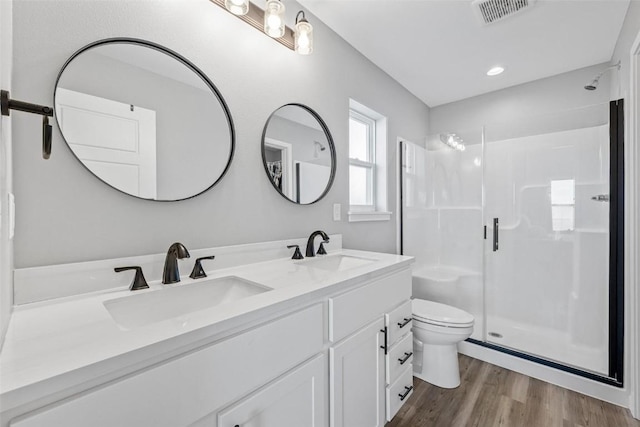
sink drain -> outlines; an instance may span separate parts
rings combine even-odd
[[[495,332],[489,332],[488,335],[495,338],[503,338],[503,335],[499,333]]]

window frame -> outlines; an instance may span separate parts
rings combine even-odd
[[[349,121],[353,120],[366,126],[367,132],[367,140],[366,144],[367,150],[367,160],[362,160],[349,156],[349,170],[351,170],[351,166],[368,169],[370,172],[368,179],[366,192],[370,203],[362,205],[349,204],[351,212],[376,212],[377,179],[376,148],[376,130],[377,120],[351,108],[349,109]],[[348,195],[351,200],[351,188]],[[351,148],[351,140],[349,140],[349,148]]]

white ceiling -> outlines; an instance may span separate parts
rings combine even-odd
[[[297,0],[305,7],[373,62],[428,105],[432,107],[603,62],[610,61],[630,0],[539,0],[530,8],[498,22],[483,26],[472,11],[471,0]],[[486,71],[495,65],[502,65],[506,70],[502,75],[488,78]]]

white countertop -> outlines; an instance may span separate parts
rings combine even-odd
[[[0,407],[4,411],[66,391],[70,393],[81,386],[85,388],[95,382],[119,376],[140,368],[214,341],[264,317],[309,304],[320,297],[335,293],[348,286],[409,265],[413,257],[343,249],[326,256],[345,255],[373,259],[373,263],[341,271],[328,271],[304,266],[309,260],[294,261],[286,258],[209,271],[209,278],[236,276],[274,289],[230,303],[218,305],[183,316],[126,330],[116,324],[103,304],[105,301],[134,294],[126,288],[122,288],[18,306],[13,313],[0,358]],[[149,281],[150,289],[135,292],[149,292],[167,285]],[[197,281],[187,277],[174,286],[184,286]]]

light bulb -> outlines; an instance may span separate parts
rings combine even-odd
[[[307,55],[312,53],[313,49],[313,28],[306,19],[302,18],[295,26],[295,48],[296,52],[303,55]]]
[[[281,24],[281,20],[279,16],[275,15],[269,15],[267,19],[268,23],[268,27],[271,29],[277,29]]]
[[[278,0],[268,0],[266,6],[264,17],[264,30],[267,35],[274,38],[279,38],[285,35],[285,31],[284,22],[283,18],[285,10],[285,6]]]
[[[225,6],[227,10],[236,15],[246,15],[249,10],[249,0],[225,0]]]

